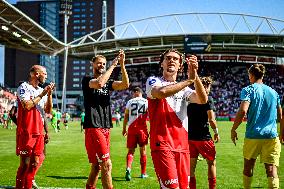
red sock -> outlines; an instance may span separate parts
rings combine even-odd
[[[216,177],[212,178],[208,178],[209,188],[210,189],[215,189],[216,187]]]
[[[130,168],[131,170],[133,159],[133,154],[132,153],[128,153],[127,156],[127,168]]]
[[[24,168],[20,165],[17,171],[16,180],[16,186],[15,188],[19,189],[24,188],[24,184],[25,172]]]
[[[194,177],[190,177],[190,189],[196,189],[196,178]]]
[[[147,160],[147,156],[145,155],[141,155],[140,158],[141,172],[141,174],[146,174],[146,168]]]
[[[36,168],[35,173],[35,175],[41,166],[45,158],[45,156],[43,152],[39,157],[39,162]]]
[[[32,188],[32,180],[34,180],[35,175],[37,168],[36,166],[32,165],[32,162],[29,166],[29,168],[28,168],[25,180],[25,187],[28,188]]]

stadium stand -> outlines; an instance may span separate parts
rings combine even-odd
[[[249,84],[247,73],[247,69],[251,64],[247,63],[237,62],[202,62],[201,60],[199,71],[201,76],[212,76],[215,82],[212,86],[211,95],[215,102],[216,111],[216,115],[219,120],[233,120],[238,109],[240,104],[239,98],[241,89],[245,86]],[[150,64],[144,65],[130,66],[126,68],[128,72],[131,85],[130,88],[134,86],[139,86],[143,88],[143,91],[145,91],[145,84],[147,77],[160,72],[158,64]],[[281,65],[265,64],[267,72],[264,79],[264,82],[276,90],[282,99],[284,95],[284,66]],[[114,92],[111,99],[112,107],[112,112],[119,111],[123,113],[125,108],[126,102],[131,98],[130,91],[126,90],[127,91],[122,91]],[[114,74],[114,78],[119,77],[117,74],[119,70]]]
[[[0,116],[1,120],[4,112],[4,111],[9,112],[13,105],[16,100],[16,97],[15,92],[14,92],[8,88],[2,85],[0,85]]]

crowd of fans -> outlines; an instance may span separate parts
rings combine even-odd
[[[212,76],[214,81],[211,91],[211,95],[215,102],[215,108],[216,115],[220,118],[224,117],[229,118],[234,117],[239,108],[240,102],[240,95],[241,89],[245,86],[249,85],[249,81],[247,71],[247,69],[252,65],[247,63],[231,62],[200,62],[200,69],[199,67],[200,76]],[[130,88],[134,86],[140,86],[145,92],[145,86],[147,78],[152,75],[156,75],[160,72],[158,63],[154,65],[143,65],[132,67],[127,68],[131,85]],[[271,65],[266,65],[266,72],[264,80],[264,83],[268,85],[277,91],[281,98],[284,96],[284,67],[281,65]],[[130,90],[126,90],[113,93],[112,98],[112,112],[118,111],[123,114],[126,103],[131,97]],[[185,73],[181,78],[185,77]],[[144,98],[146,95],[144,93]]]
[[[234,117],[240,105],[240,92],[243,87],[249,85],[249,80],[247,74],[247,69],[252,64],[232,62],[200,62],[199,72],[200,76],[212,76],[214,81],[211,91],[211,96],[213,97],[215,104],[215,110],[217,117],[221,118],[224,117]],[[125,109],[126,103],[132,96],[130,91],[133,86],[137,86],[142,87],[143,91],[145,92],[146,82],[147,78],[154,75],[157,76],[160,72],[160,68],[158,64],[146,64],[142,65],[130,66],[127,69],[130,81],[130,86],[129,90],[119,91],[113,91],[111,98],[112,113],[119,112],[123,115]],[[276,90],[282,99],[284,98],[284,66],[267,64],[266,67],[266,72],[264,80],[264,83]],[[15,92],[5,87],[0,85],[0,120],[3,124],[3,114],[9,112],[16,100]],[[116,78],[120,78],[119,70],[115,70],[113,77]],[[181,74],[180,79],[184,78],[186,74]],[[146,97],[144,92],[143,96]]]
[[[16,100],[16,97],[15,92],[4,86],[0,84],[0,123],[3,124],[4,124],[7,118],[6,118],[10,110],[14,104]]]

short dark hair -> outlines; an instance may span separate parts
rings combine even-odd
[[[262,79],[264,75],[266,70],[265,71],[265,66],[261,64],[254,64],[249,68],[248,72],[254,76],[256,80],[257,79]]]
[[[138,92],[142,93],[142,89],[139,87],[137,86],[132,88],[132,92]]]
[[[99,54],[95,56],[91,59],[92,64],[93,63],[99,58],[103,58],[106,59],[106,57],[102,55]]]
[[[169,49],[165,51],[160,55],[160,59],[159,63],[160,65],[163,61],[166,54],[170,52],[174,52],[178,54],[180,57],[180,63],[182,63],[183,59],[183,54],[176,49],[172,48],[173,49]]]

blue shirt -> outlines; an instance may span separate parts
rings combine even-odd
[[[275,90],[268,86],[263,84],[254,83],[254,84],[248,86],[242,89],[241,94],[241,101],[247,101],[250,103],[247,115],[248,122],[247,120],[245,137],[253,139],[266,139],[275,138],[278,136],[277,129],[277,122],[276,124],[277,116],[277,107],[280,106],[280,100],[279,96]]]

